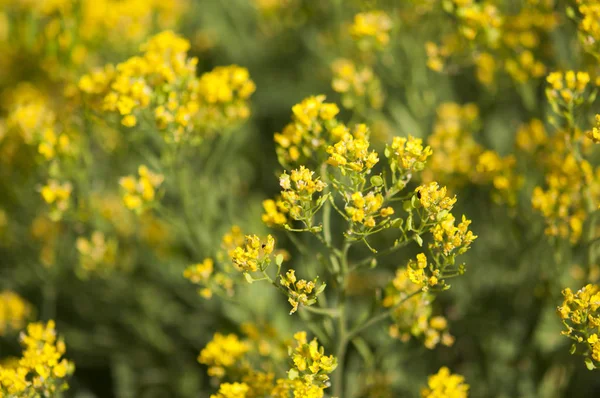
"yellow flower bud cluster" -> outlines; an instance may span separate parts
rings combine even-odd
[[[285,275],[280,275],[280,284],[287,289],[288,301],[292,306],[292,309],[289,314],[292,314],[298,310],[299,306],[309,306],[315,304],[317,300],[317,296],[324,291],[326,285],[324,284],[317,286],[318,277],[312,281],[307,281],[303,279],[298,280],[295,274],[295,270],[290,268]]]
[[[428,57],[428,67],[435,71],[442,71],[447,63],[454,67],[471,62],[475,64],[477,78],[484,85],[491,86],[495,83],[497,71],[503,70],[516,82],[522,84],[533,78],[542,78],[547,71],[543,59],[548,56],[543,50],[541,41],[559,25],[559,19],[552,2],[533,1],[522,2],[515,13],[515,8],[496,2],[479,2],[469,1],[446,2],[446,7],[450,17],[457,21],[455,30],[444,35],[440,45],[430,42],[426,43],[426,50]],[[452,56],[458,59],[452,64]]]
[[[225,127],[247,118],[250,112],[246,100],[256,89],[246,69],[237,66],[219,67],[199,78],[195,76],[198,59],[186,57],[190,46],[189,42],[170,31],[165,31],[153,37],[141,47],[144,55],[133,57],[115,67],[111,65],[82,77],[79,82],[79,90],[88,95],[93,106],[102,111],[120,114],[122,125],[129,127],[136,126],[143,110],[150,109],[158,128],[165,133],[165,139],[176,142],[189,138],[196,141],[202,138],[202,133],[208,133],[217,128]]]
[[[428,141],[433,150],[433,154],[429,162],[429,166],[423,173],[423,181],[430,182],[436,180],[453,189],[460,187],[469,182],[481,185],[492,185],[492,197],[494,201],[515,206],[518,193],[522,184],[522,177],[516,173],[516,160],[513,156],[502,157],[494,151],[487,150],[474,140],[473,133],[479,128],[478,109],[474,104],[467,104],[463,106],[453,103],[444,103],[437,110],[438,115],[433,132]]]
[[[83,277],[91,273],[98,274],[108,274],[116,267],[117,241],[114,239],[107,239],[103,233],[99,231],[94,231],[89,239],[82,237],[77,238],[76,243],[76,247],[79,254],[80,271]]]
[[[516,204],[518,192],[523,182],[523,177],[516,174],[515,169],[516,163],[516,159],[513,155],[509,155],[503,158],[497,153],[490,150],[485,150],[479,157],[476,169],[477,174],[474,178],[480,183],[491,181],[494,189],[493,198],[497,203],[506,203],[512,206]]]
[[[369,151],[368,128],[365,124],[359,124],[354,127],[352,134],[346,131],[342,136],[341,140],[335,144],[328,147],[327,152],[330,156],[327,163],[335,167],[339,168],[342,174],[351,173],[369,173],[372,168],[378,163],[379,159],[376,151]]]
[[[20,330],[24,327],[26,322],[32,315],[32,311],[33,309],[30,303],[14,292],[10,291],[2,291],[0,294],[0,336],[4,336],[7,332]]]
[[[448,398],[467,398],[470,386],[466,384],[463,376],[456,374],[452,374],[446,366],[439,369],[437,374],[429,376],[427,386],[421,389],[421,398],[437,398],[441,397]]]
[[[553,72],[548,75],[546,79],[549,86],[546,88],[546,95],[550,103],[557,113],[563,112],[570,104],[579,104],[583,101],[586,90],[589,87],[590,79],[589,73],[581,71],[577,72],[570,70],[565,72],[559,71]]]
[[[535,186],[532,196],[532,206],[544,216],[547,226],[545,231],[547,235],[569,239],[573,244],[578,242],[581,236],[584,222],[587,217],[586,202],[589,198],[584,197],[584,187],[592,187],[598,178],[589,162],[585,160],[578,161],[575,156],[567,150],[557,151],[555,157],[547,159],[547,165],[546,182],[545,187]],[[600,201],[600,191],[594,187],[590,193],[594,206]],[[564,138],[565,134],[556,135]],[[563,158],[559,157],[562,152]]]
[[[310,96],[292,107],[292,122],[285,126],[281,133],[275,133],[274,138],[279,162],[285,166],[307,165],[311,160],[320,165],[321,152],[331,141],[331,132],[338,124],[334,117],[339,113],[339,109],[335,103],[326,103],[324,95]]]
[[[433,182],[421,185],[415,189],[419,201],[425,212],[428,219],[432,221],[437,221],[444,218],[452,209],[457,200],[455,196],[451,197],[447,196],[447,187],[440,187],[437,182]]]
[[[432,302],[434,297],[428,293],[422,293],[410,296],[416,290],[409,276],[410,269],[406,268],[399,268],[396,272],[395,278],[389,283],[385,290],[385,295],[382,305],[387,308],[393,308],[392,317],[393,323],[389,329],[390,336],[407,343],[411,337],[422,339],[426,348],[433,349],[439,344],[450,346],[454,343],[454,337],[449,333],[447,320],[441,316],[433,316]]]
[[[213,338],[199,354],[198,359],[200,363],[208,366],[208,374],[211,376],[221,378],[225,376],[226,372],[234,367],[239,366],[245,355],[249,351],[249,347],[247,343],[239,340],[239,338],[236,334],[223,335],[219,333],[215,333]]]
[[[516,147],[520,150],[528,154],[533,154],[545,144],[547,143],[548,135],[542,121],[538,119],[532,119],[531,121],[520,126],[515,137]]]
[[[402,137],[393,137],[392,144],[386,147],[385,154],[389,161],[392,172],[394,173],[398,172],[403,179],[407,178],[414,172],[418,172],[423,170],[428,159],[433,153],[431,146],[423,146],[423,141],[414,137],[409,135],[408,138]]]
[[[256,236],[246,237],[239,226],[234,226],[222,237],[220,249],[215,254],[214,258],[205,258],[202,262],[190,265],[183,271],[183,276],[192,283],[199,286],[198,294],[206,299],[210,299],[214,295],[232,297],[235,293],[235,285],[239,276],[239,271],[248,272],[254,266],[258,266],[261,260],[266,265],[269,260],[266,251],[273,250],[274,240],[269,236],[266,244],[262,245]],[[255,255],[259,257],[264,256],[263,260],[254,258]],[[258,245],[258,249],[254,250],[254,245]]]
[[[323,398],[328,384],[329,375],[337,365],[335,358],[324,354],[323,347],[319,346],[316,339],[308,343],[305,332],[299,332],[294,335],[294,342],[276,341],[282,348],[281,353],[272,350],[273,342],[278,339],[274,330],[270,328],[262,330],[254,325],[244,324],[242,327],[250,340],[242,341],[234,333],[226,336],[216,333],[213,338],[201,352],[198,358],[199,362],[209,367],[208,374],[221,379],[226,376],[236,380],[229,383],[222,383],[217,394],[210,396],[219,398],[260,397],[288,398],[292,397],[315,398]],[[288,372],[287,377],[275,379],[275,372],[261,369],[273,367],[273,360],[287,359],[289,354],[294,365]],[[255,364],[250,361],[250,357],[258,359],[266,356],[269,362]]]
[[[271,393],[270,397],[275,398],[304,397],[302,398],[324,398],[324,387],[308,383],[300,379],[291,380],[289,379],[278,379],[276,386]]]
[[[301,165],[300,168],[291,171],[289,175],[285,171],[280,177],[279,182],[282,189],[281,196],[281,201],[276,202],[276,207],[279,203],[279,208],[275,214],[271,211],[271,215],[265,214],[264,219],[273,219],[277,221],[284,218],[287,212],[293,220],[304,220],[308,225],[312,217],[320,207],[325,198],[321,197],[315,201],[313,199],[313,194],[322,192],[327,185],[318,178],[313,178],[314,172]]]
[[[8,112],[6,124],[9,131],[14,130],[22,139],[25,144],[32,144],[36,142],[42,134],[45,129],[53,127],[56,121],[56,115],[50,107],[50,104],[47,98],[42,92],[32,85],[27,83],[21,83],[7,95],[7,101],[10,105]]]
[[[563,304],[556,309],[566,329],[560,333],[573,340],[574,344],[570,352],[575,353],[578,346],[583,346],[583,350],[582,354],[586,357],[586,364],[589,369],[594,369],[600,362],[600,310],[600,286],[589,284],[574,293],[568,287],[562,291],[564,299]]]
[[[368,228],[374,228],[377,224],[377,218],[382,218],[384,222],[392,215],[394,214],[394,209],[390,207],[381,208],[384,202],[383,196],[379,193],[375,193],[372,191],[364,195],[360,192],[355,192],[350,195],[350,199],[347,203],[345,210],[351,220],[355,223],[361,224]]]
[[[218,393],[210,396],[210,398],[247,398],[249,391],[249,386],[245,383],[240,383],[234,382],[236,383],[224,383],[220,384]]]
[[[428,143],[431,147],[433,153],[428,162],[428,167],[423,172],[423,180],[428,183],[435,179],[453,188],[460,187],[470,180],[477,163],[480,154],[483,150],[473,137],[473,133],[479,126],[479,110],[475,104],[460,105],[455,103],[443,103],[437,109],[437,115],[432,134],[428,138]]]
[[[295,345],[292,349],[291,356],[294,366],[288,373],[289,378],[293,380],[298,379],[302,380],[308,386],[326,387],[329,379],[329,374],[333,372],[337,366],[337,359],[332,355],[328,356],[324,354],[324,348],[319,345],[316,338],[308,342],[306,332],[301,331],[294,334]]]
[[[207,298],[212,298],[212,291],[209,286],[209,282],[214,270],[214,264],[213,259],[207,258],[201,263],[191,265],[186,268],[184,272],[184,277],[192,282],[192,283],[200,285],[199,293],[202,297]]]
[[[353,23],[350,28],[350,33],[353,39],[357,41],[360,49],[369,49],[373,48],[377,49],[381,49],[389,43],[390,36],[390,32],[393,26],[391,18],[383,11],[377,10],[356,14],[354,17]]]
[[[231,259],[235,267],[238,271],[246,273],[253,272],[264,269],[271,261],[270,255],[273,253],[275,243],[274,238],[270,235],[267,236],[266,240],[261,240],[257,235],[246,235],[244,244],[235,248],[231,255]]]
[[[123,191],[123,200],[126,207],[138,213],[142,212],[152,205],[156,199],[157,188],[161,185],[164,180],[164,176],[150,171],[147,166],[143,165],[138,167],[138,172],[139,178],[136,179],[133,175],[123,177],[118,181]]]
[[[254,92],[256,88],[255,83],[251,80],[247,69],[236,65],[216,67],[213,71],[202,74],[198,82],[197,91],[202,103],[197,116],[209,130],[214,130],[239,123],[246,120],[250,115],[250,111],[248,100]]]
[[[431,230],[434,240],[430,245],[431,250],[442,252],[445,257],[456,254],[463,254],[469,249],[471,244],[477,237],[468,228],[471,223],[464,214],[460,223],[455,226],[455,219],[452,214],[448,214],[438,223]]]
[[[334,61],[331,66],[333,74],[332,85],[333,90],[342,94],[341,102],[344,107],[350,109],[363,109],[367,107],[375,109],[379,109],[383,104],[384,97],[381,86],[381,82],[374,73],[371,67],[367,66],[358,67],[352,60],[342,58]]]
[[[597,114],[595,117],[595,126],[590,131],[586,132],[586,136],[592,140],[596,144],[600,143],[600,115]]]
[[[600,40],[600,4],[595,0],[577,0],[579,12],[580,12],[582,17],[579,23],[580,41],[587,50],[595,54],[600,54],[600,48],[598,48],[598,43]]]
[[[262,202],[264,212],[261,217],[263,222],[268,226],[273,226],[284,225],[288,223],[288,216],[289,210],[288,203],[282,199],[279,195],[275,200],[271,199],[267,199]]]
[[[46,185],[42,186],[40,193],[45,202],[50,206],[50,210],[49,215],[51,219],[55,221],[61,219],[63,215],[68,209],[70,205],[70,199],[73,188],[70,182],[61,183],[54,179],[49,179]]]
[[[54,321],[50,320],[46,323],[32,323],[28,325],[26,333],[22,333],[20,340],[23,347],[23,353],[14,366],[6,366],[0,365],[0,395],[5,396],[35,396],[39,395],[46,396],[51,396],[68,388],[66,378],[74,372],[74,364],[63,358],[66,350],[64,342],[57,338]]]

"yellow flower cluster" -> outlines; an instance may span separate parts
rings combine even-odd
[[[199,286],[198,294],[206,299],[211,299],[213,294],[232,297],[235,293],[234,287],[237,281],[233,276],[239,276],[238,270],[242,270],[234,261],[247,262],[242,266],[249,270],[254,263],[258,267],[261,261],[266,265],[269,260],[265,250],[273,252],[274,241],[269,237],[264,247],[255,236],[246,237],[239,226],[234,226],[222,237],[221,247],[215,254],[214,258],[206,258],[200,263],[190,265],[183,271],[183,276],[192,283]],[[258,255],[259,259],[249,258],[254,255]],[[258,250],[253,249],[253,245],[258,245]],[[283,253],[284,260],[287,254]],[[261,256],[266,257],[261,260]],[[232,261],[233,257],[237,260]]]
[[[324,354],[324,348],[318,344],[316,338],[309,342],[307,340],[307,336],[306,332],[298,332],[294,334],[295,346],[291,352],[291,356],[294,366],[288,373],[291,380],[299,379],[308,386],[316,386],[320,388],[326,387],[329,379],[328,375],[336,369],[337,365],[337,359],[332,355],[328,356]]]
[[[374,48],[382,48],[388,44],[390,37],[390,32],[392,28],[392,20],[385,12],[376,10],[357,14],[354,17],[354,21],[350,28],[350,33],[354,40],[359,41],[359,47],[367,49]]]
[[[441,251],[445,257],[455,253],[458,254],[463,254],[469,249],[471,244],[477,237],[468,228],[471,223],[471,220],[469,220],[463,215],[460,223],[455,226],[455,217],[451,214],[447,214],[440,222],[435,225],[431,231],[435,240],[429,245],[432,249]]]
[[[176,142],[189,138],[195,142],[203,137],[197,134],[211,132],[216,128],[225,127],[247,118],[250,114],[246,99],[255,91],[255,85],[250,79],[247,69],[236,66],[219,67],[199,78],[195,77],[197,60],[186,56],[190,46],[189,42],[170,31],[165,31],[153,37],[141,47],[143,54],[131,58],[115,67],[111,65],[82,77],[79,82],[79,89],[89,96],[93,106],[102,111],[117,113],[121,116],[121,123],[129,128],[138,124],[138,116],[144,115],[143,110],[150,109],[158,128],[165,133],[165,139]]]
[[[406,343],[413,336],[422,340],[426,348],[433,349],[439,344],[450,346],[454,343],[454,337],[449,333],[447,320],[441,316],[432,316],[432,304],[433,296],[427,293],[422,293],[410,296],[414,291],[414,285],[409,276],[410,269],[398,268],[395,277],[386,288],[383,306],[389,308],[393,308],[392,317],[393,323],[389,329],[389,335]]]
[[[564,72],[558,71],[550,73],[546,79],[549,85],[549,86],[546,90],[546,94],[551,104],[556,109],[556,107],[563,108],[571,104],[578,104],[582,102],[584,97],[584,94],[590,82],[590,75],[586,72],[576,72],[571,70]]]
[[[212,290],[208,286],[210,279],[213,274],[214,268],[214,264],[213,259],[207,258],[201,263],[195,264],[190,266],[186,268],[183,274],[185,278],[189,280],[193,283],[203,286],[199,291],[199,293],[203,298],[208,298],[212,297]]]
[[[541,58],[547,55],[540,49],[542,40],[558,25],[559,19],[552,2],[530,0],[522,2],[516,13],[514,8],[499,2],[478,2],[470,0],[447,2],[449,14],[458,21],[456,30],[444,36],[440,45],[430,42],[426,44],[429,68],[436,71],[442,71],[453,55],[459,58],[454,66],[471,62],[476,65],[476,76],[482,84],[489,86],[494,85],[496,72],[502,69],[517,83],[524,83],[530,79],[543,77],[547,70]]]
[[[421,185],[415,189],[420,204],[426,212],[427,218],[431,220],[431,221],[443,219],[452,209],[457,200],[455,196],[451,197],[447,196],[447,191],[446,187],[440,187],[437,182],[433,182]]]
[[[437,118],[432,135],[427,140],[433,151],[428,167],[423,173],[423,180],[430,183],[434,178],[452,189],[460,187],[469,182],[477,184],[491,184],[493,188],[492,195],[494,201],[514,205],[516,201],[517,194],[521,186],[522,178],[515,173],[516,161],[513,156],[502,157],[494,151],[487,150],[474,140],[473,133],[479,128],[478,109],[474,104],[467,104],[463,106],[453,103],[446,103],[439,106],[437,112]]]
[[[579,12],[580,12],[582,17],[579,23],[580,40],[585,48],[595,54],[599,54],[598,42],[600,41],[600,4],[595,0],[577,0]]]
[[[335,103],[326,103],[324,94],[307,98],[292,107],[292,122],[285,126],[281,133],[275,133],[274,140],[277,145],[276,150],[280,164],[290,166],[304,164],[311,160],[316,160],[320,165],[320,151],[324,149],[330,140],[326,133],[332,131],[338,124],[334,117],[339,113],[339,109]]]
[[[516,147],[520,150],[528,154],[533,154],[543,145],[547,142],[548,138],[546,130],[542,121],[538,119],[533,119],[529,122],[519,127],[515,139]]]
[[[14,292],[10,291],[2,291],[0,294],[0,336],[4,336],[7,332],[12,331],[20,330],[24,327],[26,322],[32,315],[32,306],[24,299]]]
[[[362,124],[358,124],[354,128],[352,133],[346,131],[341,137],[340,141],[333,145],[327,148],[327,152],[330,156],[327,162],[334,167],[338,167],[343,175],[347,172],[356,173],[369,173],[372,168],[378,163],[379,159],[376,151],[369,151],[369,145],[368,137],[369,133],[367,125]]]
[[[409,135],[409,138],[401,137],[393,137],[392,144],[386,147],[385,154],[389,160],[391,169],[394,173],[398,171],[403,179],[408,177],[414,172],[418,172],[423,170],[428,159],[433,153],[430,146],[423,146],[423,141],[414,137]]]
[[[217,394],[210,395],[210,398],[248,398],[249,386],[245,383],[239,383],[223,383],[219,386],[219,390]]]
[[[6,122],[6,126],[9,131],[13,130],[21,137],[24,143],[28,144],[32,144],[38,141],[44,130],[53,127],[56,121],[56,116],[54,112],[50,107],[50,104],[47,98],[40,90],[29,84],[21,83],[8,95],[7,101],[10,105]]]
[[[234,334],[224,335],[216,333],[213,338],[200,353],[198,359],[200,363],[209,366],[208,375],[221,378],[225,375],[227,370],[238,365],[250,348],[247,343],[239,340],[238,336]]]
[[[79,27],[81,36],[87,40],[98,39],[107,40],[115,44],[121,44],[124,39],[128,42],[140,40],[151,32],[155,23],[162,29],[174,25],[175,21],[186,11],[189,5],[187,0],[177,0],[169,2],[165,2],[158,0],[96,0],[92,2],[86,1],[81,1],[81,22]]]
[[[573,243],[578,242],[581,236],[584,222],[587,216],[585,201],[589,199],[584,196],[584,188],[592,186],[592,182],[597,180],[591,165],[586,160],[578,161],[573,154],[563,151],[556,151],[554,158],[548,158],[549,171],[546,175],[546,188],[538,186],[534,189],[532,197],[532,207],[542,213],[547,222],[546,235],[568,238]],[[590,198],[594,203],[598,203],[600,196],[598,189],[592,189]],[[564,137],[564,134],[558,134],[557,138]],[[561,153],[564,157],[560,159]]]
[[[282,189],[281,196],[283,203],[283,207],[294,220],[308,220],[318,210],[319,206],[313,202],[313,196],[315,193],[322,192],[327,185],[318,178],[313,178],[314,172],[301,165],[300,168],[291,171],[289,175],[285,172],[280,176],[279,182]],[[317,203],[322,201],[318,200]]]
[[[375,109],[379,109],[383,104],[384,97],[381,86],[381,83],[374,73],[371,67],[367,66],[358,67],[352,60],[341,58],[332,63],[331,68],[333,72],[332,87],[334,91],[342,94],[341,102],[344,107],[350,109],[356,109],[360,110],[369,107]]]
[[[457,374],[451,374],[450,370],[446,367],[441,367],[437,373],[428,377],[428,386],[421,389],[421,396],[424,398],[468,398],[469,385],[465,383],[464,377]]]
[[[134,175],[123,177],[118,181],[123,191],[123,200],[126,207],[139,213],[141,213],[154,203],[156,199],[156,190],[162,183],[164,179],[163,175],[154,173],[149,170],[147,166],[143,165],[138,167],[138,172],[139,178],[136,179]]]
[[[248,103],[248,99],[254,92],[256,88],[254,82],[250,78],[249,73],[247,69],[236,65],[218,67],[210,72],[204,74],[199,78],[197,90],[199,95],[202,100],[202,105],[199,110],[199,117],[209,129],[215,129],[238,123],[247,119],[250,115],[250,109]]]
[[[27,326],[27,332],[21,335],[21,343],[23,347],[23,354],[13,366],[0,366],[0,395],[10,397],[23,396],[53,396],[59,391],[67,389],[66,377],[74,372],[74,364],[63,358],[66,348],[62,339],[57,339],[54,321],[50,320],[46,323],[32,323]]]
[[[326,285],[324,284],[317,286],[317,278],[312,281],[307,281],[303,279],[298,280],[295,274],[295,270],[291,269],[286,272],[286,275],[280,275],[280,284],[287,289],[288,301],[292,306],[290,313],[291,315],[298,310],[299,306],[309,306],[315,304],[317,300],[317,296],[324,291]]]
[[[76,243],[76,247],[79,254],[80,265],[82,274],[86,275],[90,273],[96,273],[105,274],[111,272],[116,265],[117,243],[116,239],[106,239],[105,234],[99,231],[94,231],[89,239],[82,237],[77,238]]]
[[[324,387],[308,383],[300,379],[291,380],[287,379],[278,379],[277,384],[271,393],[270,397],[277,398],[301,397],[304,398],[324,398]]]
[[[586,136],[592,140],[596,144],[600,143],[600,115],[597,114],[595,117],[595,125],[591,130],[586,133]]]
[[[377,224],[376,218],[380,217],[385,220],[395,213],[392,207],[381,208],[384,202],[383,196],[379,193],[375,193],[372,191],[364,195],[360,192],[355,192],[350,196],[350,200],[346,206],[345,211],[353,222],[361,224],[368,228],[374,228]]]
[[[497,153],[491,150],[487,150],[480,154],[476,168],[477,175],[475,176],[477,182],[484,182],[491,181],[495,191],[492,198],[497,202],[502,203],[506,203],[512,206],[516,205],[517,194],[523,182],[523,177],[516,174],[515,169],[516,163],[516,159],[513,155],[509,155],[503,158]]]
[[[264,242],[257,235],[246,235],[244,244],[235,248],[231,255],[231,259],[237,270],[245,273],[258,271],[259,269],[262,270],[269,264],[271,260],[270,256],[273,252],[275,243],[274,238],[269,234]]]
[[[575,353],[578,344],[583,344],[584,348],[583,355],[586,355],[586,364],[589,369],[594,369],[597,364],[600,364],[600,313],[598,310],[600,307],[600,286],[589,284],[574,293],[568,288],[563,290],[564,301],[557,309],[558,314],[562,320],[566,330],[561,333],[574,341],[574,345],[571,352]]]
[[[407,266],[407,274],[411,282],[418,285],[423,286],[425,291],[427,288],[427,286],[435,286],[438,282],[441,275],[440,270],[436,269],[433,271],[431,276],[427,276],[425,271],[426,271],[428,265],[426,256],[423,252],[416,255],[416,261],[411,259]]]
[[[51,219],[55,221],[61,219],[63,214],[67,211],[70,205],[70,199],[73,187],[72,187],[71,183],[67,182],[61,183],[54,179],[51,179],[41,188],[40,193],[45,202],[50,206],[50,210],[49,215]]]
[[[264,212],[261,217],[263,222],[268,226],[273,226],[284,225],[288,223],[289,204],[285,201],[282,200],[280,196],[274,200],[272,199],[267,199],[262,202]]]

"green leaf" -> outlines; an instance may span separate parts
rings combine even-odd
[[[596,369],[596,367],[593,362],[591,358],[586,358],[585,360],[585,364],[588,370],[592,370]]]
[[[283,262],[284,258],[284,256],[282,254],[278,254],[275,258],[275,263],[279,266],[281,266]]]
[[[246,272],[242,274],[244,275],[244,277],[249,284],[251,284],[255,281],[254,280],[250,274]]]
[[[298,378],[299,376],[299,374],[297,370],[293,368],[288,371],[288,377],[290,380],[294,380]]]
[[[413,238],[417,243],[421,248],[423,244],[423,240],[420,235],[416,234],[413,237]]]

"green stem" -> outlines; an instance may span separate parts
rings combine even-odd
[[[348,332],[347,337],[348,339],[352,339],[363,331],[375,324],[391,316],[396,309],[405,302],[411,298],[423,292],[420,290],[414,292],[407,296],[403,299],[395,306],[384,312],[370,319],[364,323],[355,327]]]

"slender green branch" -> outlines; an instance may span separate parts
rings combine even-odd
[[[411,298],[423,292],[421,289],[410,294],[403,299],[395,306],[384,312],[379,314],[360,325],[357,326],[349,331],[347,335],[347,339],[352,339],[363,331],[375,324],[391,316],[395,310],[405,302]]]

